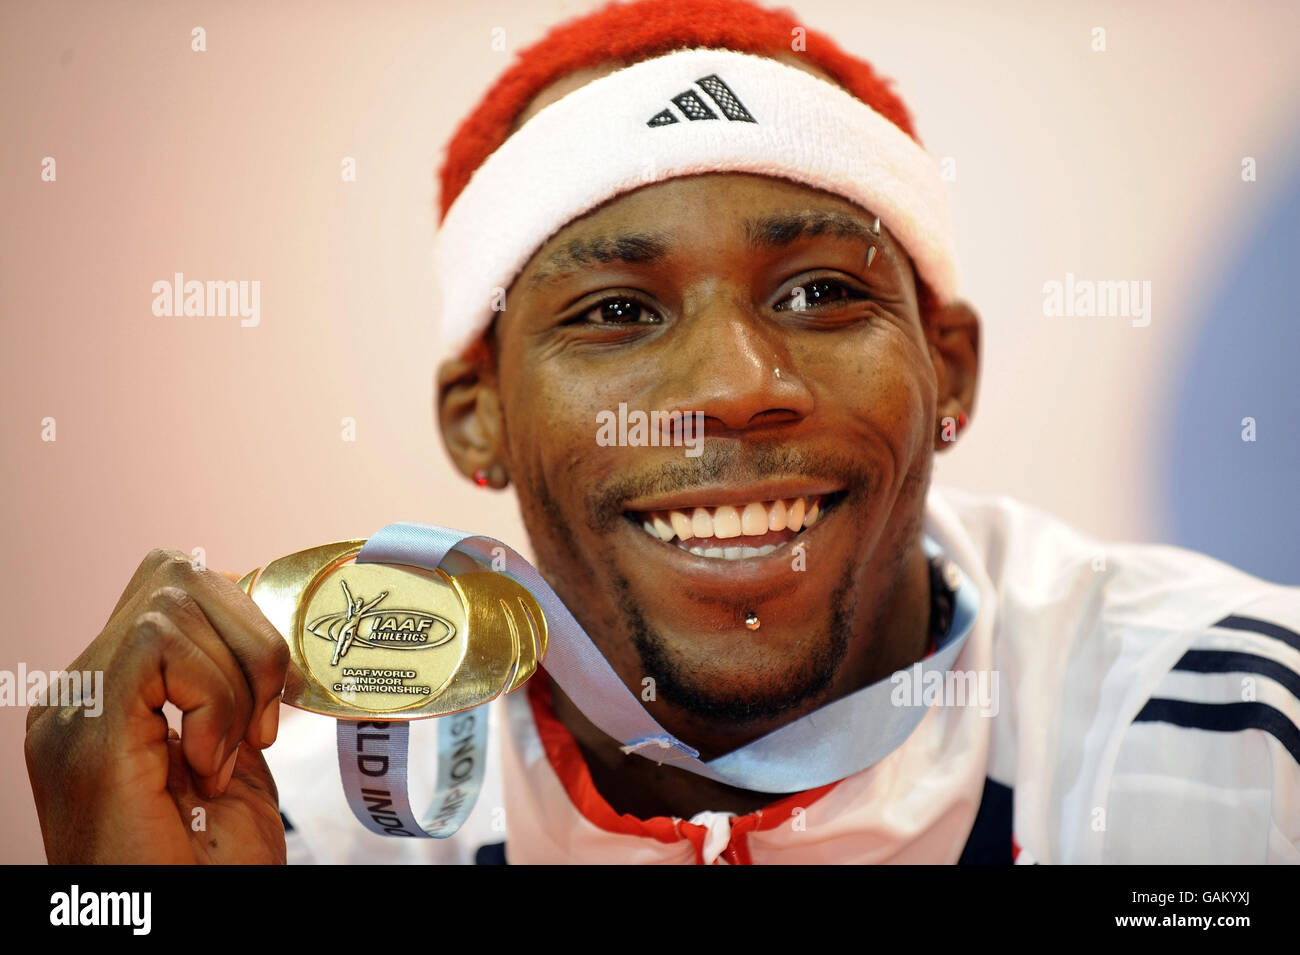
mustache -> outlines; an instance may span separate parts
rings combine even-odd
[[[621,518],[625,503],[640,497],[686,491],[705,485],[752,483],[774,477],[808,479],[842,484],[850,495],[870,491],[874,474],[863,461],[838,449],[806,449],[775,441],[737,445],[707,444],[699,457],[685,460],[675,456],[658,465],[633,473],[617,475],[602,483],[587,496],[587,524],[597,531],[608,532]]]

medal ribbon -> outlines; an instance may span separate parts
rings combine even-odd
[[[790,793],[815,788],[860,772],[887,756],[911,734],[929,707],[895,703],[896,681],[890,676],[822,707],[738,749],[705,763],[696,749],[664,730],[628,689],[554,591],[526,559],[497,539],[430,525],[400,521],[386,526],[367,540],[356,562],[403,564],[435,570],[453,549],[497,570],[504,560],[505,573],[530,591],[546,615],[550,645],[542,666],[592,723],[622,744],[623,750],[733,786],[765,793]],[[439,786],[423,825],[416,822],[406,797],[407,733],[405,723],[339,723],[339,761],[348,801],[358,819],[375,833],[446,838],[468,817],[482,780],[487,727],[486,710],[478,708],[439,719]],[[978,590],[963,572],[956,594],[952,624],[933,655],[910,666],[907,673],[920,686],[930,685],[927,674],[950,669],[970,635],[979,604]],[[476,754],[471,768],[454,759],[458,750],[467,751],[470,738]],[[385,757],[369,764],[375,772],[384,767],[383,777],[365,775],[361,756]],[[942,552],[937,542],[925,534],[922,545],[928,557]],[[470,730],[454,722],[471,715],[478,717]],[[464,777],[452,776],[458,764]]]
[[[337,721],[337,733],[339,766],[347,799],[354,816],[367,828],[379,834],[402,837],[446,838],[454,834],[469,816],[481,788],[486,763],[488,712],[483,706],[441,718],[438,725],[438,780],[435,795],[424,817],[418,820],[410,805],[407,792],[408,721]]]

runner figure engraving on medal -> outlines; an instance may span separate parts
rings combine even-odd
[[[346,616],[343,621],[336,621],[337,615],[321,618],[308,626],[308,630],[321,636],[319,627],[327,623],[330,630],[339,630],[336,638],[331,631],[326,638],[335,640],[336,645],[331,664],[336,666],[341,658],[346,654],[355,636],[360,617],[388,596],[386,591],[367,603],[361,598],[353,599],[345,580],[341,582],[347,606]]]

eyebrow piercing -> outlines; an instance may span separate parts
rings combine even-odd
[[[876,246],[870,246],[868,249],[866,261],[866,267],[869,268],[873,261],[877,251]]]
[[[880,220],[878,216],[874,219],[871,230],[874,235],[879,236],[881,231],[880,224]]]

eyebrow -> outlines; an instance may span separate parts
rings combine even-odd
[[[653,264],[668,256],[672,247],[671,235],[660,232],[631,231],[604,236],[573,239],[549,254],[529,283],[530,290],[553,283],[575,271],[580,271],[597,262],[603,264],[615,261],[639,265]],[[801,238],[825,235],[858,241],[881,252],[884,248],[883,237],[861,218],[850,213],[834,211],[792,212],[749,218],[742,223],[747,244],[754,252],[788,247]]]

